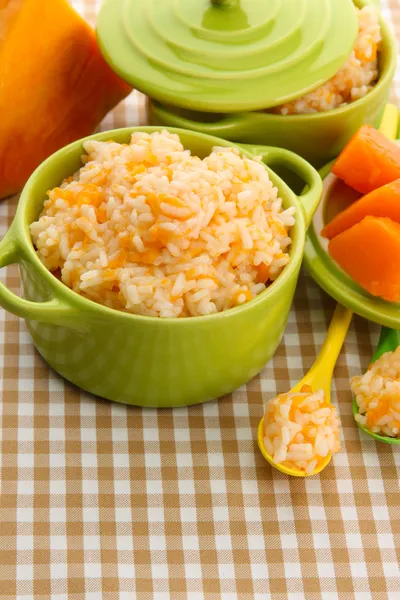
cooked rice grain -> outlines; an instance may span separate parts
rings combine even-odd
[[[276,108],[274,112],[285,115],[321,112],[332,110],[348,104],[363,97],[373,88],[378,76],[378,55],[382,39],[381,34],[381,29],[377,12],[374,8],[366,6],[361,9],[356,8],[359,25],[359,31],[357,41],[351,54],[344,66],[328,81],[316,89],[293,101]]]
[[[309,476],[330,453],[337,453],[340,449],[339,433],[340,429],[339,421],[335,407],[325,402],[324,393],[321,389],[314,393],[308,386],[304,386],[300,392],[283,394],[268,401],[264,419],[265,434],[264,443],[266,450],[273,458],[274,462],[292,469],[303,471]]]
[[[351,381],[351,387],[359,409],[359,413],[356,417],[357,421],[372,432],[392,437],[400,437],[400,346],[396,351],[383,354],[379,359],[372,363],[366,373],[361,376],[353,377]]]
[[[61,280],[77,293],[108,307],[141,315],[165,317],[185,317],[211,314],[242,304],[263,291],[268,283],[276,279],[289,260],[290,230],[294,223],[294,207],[283,211],[282,202],[262,162],[241,157],[236,148],[215,148],[211,154],[202,160],[183,148],[178,136],[165,132],[159,133],[133,133],[130,144],[90,141],[84,143],[83,167],[59,187],[50,191],[39,219],[31,225],[31,234],[40,259],[50,271],[61,272]]]

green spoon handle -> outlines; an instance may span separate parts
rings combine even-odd
[[[373,356],[372,361],[373,362],[379,358],[385,353],[390,351],[394,351],[400,344],[400,331],[392,329],[386,327],[382,327],[380,336],[377,348]]]

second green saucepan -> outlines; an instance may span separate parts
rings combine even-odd
[[[140,316],[116,311],[83,298],[69,289],[50,273],[38,259],[30,237],[29,226],[40,214],[47,190],[58,185],[81,166],[80,159],[83,152],[82,139],[59,151],[42,164],[30,178],[21,196],[16,216],[9,231],[0,243],[0,268],[18,262],[21,274],[23,298],[17,296],[0,283],[0,306],[25,319],[35,345],[42,356],[59,374],[85,390],[114,401],[143,406],[171,407],[200,403],[223,395],[244,384],[257,374],[274,353],[283,335],[293,297],[302,260],[306,230],[322,194],[322,181],[317,172],[305,161],[293,153],[281,149],[262,147],[238,147],[247,156],[261,155],[272,180],[278,189],[285,207],[294,206],[296,210],[296,223],[291,232],[292,242],[290,263],[271,286],[250,302],[222,313],[201,317],[177,319],[164,319]],[[214,146],[233,146],[228,141],[196,133],[171,129],[179,135],[184,146],[200,157],[208,155]],[[306,187],[302,196],[298,198],[273,171],[274,166],[294,171]],[[144,127],[122,129],[94,135],[90,139],[128,142],[133,131],[138,130],[152,133],[160,128]]]

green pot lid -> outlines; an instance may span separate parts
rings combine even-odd
[[[107,61],[120,76],[135,87],[153,98],[179,107],[214,112],[230,112],[268,108],[296,98],[324,83],[342,67],[354,46],[358,29],[357,17],[352,0],[105,0],[98,15],[97,33],[100,46]]]

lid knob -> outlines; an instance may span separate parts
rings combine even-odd
[[[221,6],[226,7],[235,5],[237,2],[237,0],[211,0],[212,5],[217,6]]]

